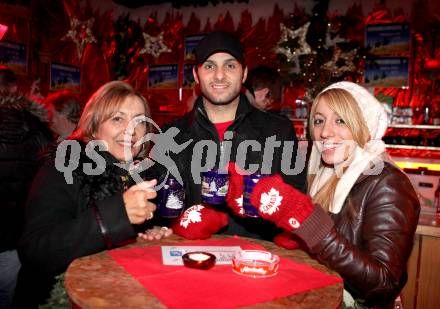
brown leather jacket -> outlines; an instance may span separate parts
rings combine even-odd
[[[420,206],[417,196],[408,178],[397,168],[386,162],[381,174],[373,176],[361,175],[350,192],[340,213],[327,215],[319,206],[296,232],[305,242],[320,262],[339,273],[344,280],[344,288],[351,293],[354,298],[367,306],[387,307],[392,303],[407,281],[406,265],[413,246],[413,240],[418,221]]]

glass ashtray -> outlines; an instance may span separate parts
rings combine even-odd
[[[232,259],[232,268],[235,273],[246,276],[254,278],[265,278],[274,276],[278,273],[280,257],[267,251],[255,250],[242,250],[235,254]]]

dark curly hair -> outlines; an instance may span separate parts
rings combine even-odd
[[[77,124],[80,118],[82,110],[81,103],[78,95],[69,90],[59,90],[61,91],[54,92],[48,95],[48,96],[44,101],[45,106],[48,107],[52,105],[55,110],[59,113],[65,115],[68,120],[73,123]]]

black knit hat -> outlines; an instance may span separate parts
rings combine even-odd
[[[214,53],[219,52],[224,52],[228,53],[234,57],[238,61],[243,64],[244,62],[244,51],[240,41],[237,37],[230,33],[226,32],[212,32],[205,36],[199,43],[195,50],[196,62],[199,65],[206,61],[207,58]]]

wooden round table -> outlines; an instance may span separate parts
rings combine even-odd
[[[95,254],[77,259],[70,264],[65,276],[65,286],[68,294],[75,308],[85,309],[90,308],[100,309],[119,308],[154,308],[166,308],[156,297],[147,290],[120,265],[116,262],[105,252]],[[339,308],[342,303],[343,283],[341,282],[320,288],[258,304],[246,308],[323,308]],[[333,275],[338,275],[313,259],[302,250],[288,250],[281,248],[270,242],[255,239],[243,238],[247,241],[256,243],[263,246],[269,251],[285,258],[292,258],[297,262],[306,264],[322,272]],[[175,244],[190,245],[192,241],[173,235],[162,242],[170,245]],[[137,242],[128,246],[156,246],[161,245],[161,241],[147,242],[139,239]],[[231,236],[217,235],[214,238],[223,238]]]

